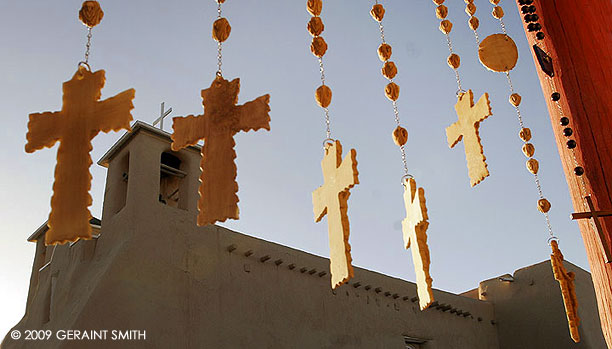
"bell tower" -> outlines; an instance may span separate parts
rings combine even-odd
[[[190,220],[194,220],[197,215],[197,205],[200,170],[199,165],[201,156],[199,146],[191,146],[175,152],[170,149],[171,141],[170,134],[138,120],[132,127],[132,131],[125,134],[114,144],[97,163],[108,168],[102,216],[102,227],[121,225],[129,226],[139,222],[166,216]]]

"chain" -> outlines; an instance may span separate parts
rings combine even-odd
[[[87,41],[86,45],[86,49],[84,57],[84,61],[87,66],[88,64],[88,63],[90,52],[91,43],[92,33],[92,27],[88,27]]]
[[[324,111],[326,127],[326,139],[331,139],[330,117],[328,107],[324,107],[323,109]],[[322,85],[325,85],[325,72],[322,57],[319,57],[318,60],[319,64],[319,68],[321,76],[321,81]]]
[[[222,75],[222,42],[218,40],[217,57],[217,62],[218,68],[216,74],[217,76],[221,77]],[[221,2],[217,1],[218,6],[217,8],[217,12],[218,14],[217,19],[221,19]]]
[[[544,212],[545,219],[547,228],[549,235],[549,241],[554,240],[558,240],[558,238],[554,235],[548,212]],[[534,180],[538,194],[539,199],[544,199],[544,197],[538,173],[533,173]],[[525,128],[524,121],[523,121],[519,106],[513,104],[517,114],[517,118],[521,129]],[[511,79],[509,71],[505,72],[507,79],[508,83],[511,94],[515,93],[514,87]],[[525,144],[528,142],[523,139],[523,143]]]
[[[500,25],[503,33],[507,35],[507,32],[505,24],[502,18],[499,18]]]
[[[457,68],[453,68],[454,74],[455,72],[456,82],[458,86],[457,96],[461,93],[465,92],[462,87],[461,82],[460,76]],[[449,34],[448,33],[444,35],[446,35],[447,43],[448,48],[451,55],[455,53],[452,46],[452,42]]]
[[[409,173],[407,162],[406,153],[404,144],[399,145],[400,152],[403,165],[404,175],[402,178],[413,177]],[[399,112],[397,104],[397,99],[391,100],[393,108],[395,122],[398,128],[402,128],[399,116]],[[379,27],[380,36],[381,40],[381,44],[383,45],[387,44],[385,37],[384,28],[382,22],[382,18],[379,19],[381,20],[377,20]],[[392,77],[387,77],[390,84],[394,84],[394,81]],[[375,4],[379,6],[379,1],[375,0]],[[402,180],[402,184],[405,184],[403,178]],[[390,62],[387,59],[384,63]]]
[[[540,200],[546,200],[544,196],[542,188],[540,179],[537,171],[530,171],[533,175],[534,181],[538,195]],[[549,236],[548,240],[549,244],[553,240],[560,240],[554,235],[548,212],[541,211],[544,215]],[[492,13],[493,17],[499,20],[500,26],[504,34],[507,35],[506,27],[503,21],[503,12],[500,7],[498,13],[497,11],[498,7],[496,7]],[[516,103],[512,102],[511,104],[513,105],[516,111],[517,119],[521,130],[525,128],[525,125],[521,113],[519,105],[521,103]],[[505,73],[510,91],[511,96],[515,94],[515,90],[510,76],[510,72],[506,71]],[[521,137],[523,144],[527,144],[529,140],[526,140]],[[477,32],[475,27],[473,30],[475,34],[478,42]],[[527,156],[527,153],[524,154]],[[529,158],[533,159],[532,157]]]

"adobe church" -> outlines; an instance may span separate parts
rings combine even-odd
[[[146,338],[117,341],[111,339],[47,340],[13,340],[7,333],[0,348],[400,348],[605,348],[590,273],[566,261],[566,269],[575,273],[581,341],[576,344],[570,338],[561,295],[548,260],[480,283],[477,288],[462,294],[434,290],[435,302],[425,311],[419,311],[416,284],[355,267],[355,278],[333,291],[329,285],[328,259],[238,233],[215,225],[196,227],[200,149],[194,146],[172,153],[170,134],[137,121],[132,132],[125,134],[97,163],[108,168],[102,220],[91,219],[95,238],[54,247],[44,245],[46,222],[28,238],[36,247],[25,315],[14,328],[23,332],[29,329],[86,331],[108,329],[145,331]]]

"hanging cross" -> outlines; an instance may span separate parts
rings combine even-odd
[[[589,208],[589,212],[571,213],[571,220],[586,219],[592,218],[597,233],[601,244],[603,248],[605,263],[612,263],[612,252],[610,251],[610,247],[606,242],[603,228],[599,219],[599,217],[603,217],[612,216],[612,211],[597,211],[593,203],[591,196],[590,195],[585,197],[585,199]]]
[[[472,89],[467,92],[461,93],[458,97],[458,101],[455,107],[456,112],[458,116],[458,121],[446,128],[447,141],[450,148],[452,148],[459,142],[463,140],[471,187],[476,185],[489,175],[479,133],[480,122],[484,121],[488,116],[492,115],[490,104],[488,97],[488,93],[484,93],[474,106]]]
[[[270,96],[267,94],[240,106],[236,106],[240,86],[239,79],[235,79],[230,82],[218,75],[208,89],[202,90],[201,95],[203,100],[204,114],[196,116],[178,117],[173,118],[172,150],[176,151],[187,146],[196,144],[200,140],[204,139],[204,145],[201,151],[202,157],[200,166],[202,170],[200,180],[198,208],[199,214],[196,223],[200,226],[217,222],[222,222],[229,218],[234,219],[239,219],[238,199],[237,195],[238,185],[236,181],[237,169],[234,161],[236,157],[234,135],[240,131],[257,130],[263,128],[270,131],[269,102]]]
[[[412,253],[413,262],[415,270],[417,287],[420,309],[424,310],[433,302],[432,279],[429,273],[430,257],[427,241],[427,236],[426,231],[429,225],[425,197],[423,188],[418,188],[415,180],[411,178],[405,182],[404,198],[406,209],[406,217],[402,222],[403,237],[406,249],[410,248]]]
[[[319,222],[326,214],[328,218],[328,233],[330,248],[330,258],[331,284],[334,289],[353,277],[353,269],[351,263],[350,245],[348,241],[350,233],[349,221],[347,213],[350,190],[353,186],[359,183],[355,150],[351,149],[343,161],[342,158],[342,147],[340,142],[336,140],[332,143],[327,143],[325,147],[325,154],[321,163],[324,179],[324,184],[312,193],[315,222]]]
[[[93,203],[89,191],[92,179],[89,169],[92,163],[90,152],[92,148],[91,140],[100,132],[117,131],[121,129],[130,129],[132,102],[135,93],[134,89],[126,90],[115,96],[99,102],[105,81],[104,71],[100,70],[93,73],[81,67],[70,81],[63,83],[63,103],[61,111],[55,112],[34,113],[29,115],[26,152],[30,153],[45,147],[52,147],[56,142],[60,142],[57,154],[57,161],[51,201],[51,210],[48,222],[49,229],[44,239],[47,245],[77,241],[79,239],[91,239],[91,228],[89,221],[92,217],[88,207]]]
[[[557,241],[552,240],[550,245],[552,249],[551,262],[554,277],[559,283],[562,294],[562,296],[571,337],[576,343],[580,341],[579,326],[580,321],[577,310],[578,306],[578,303],[575,291],[575,287],[574,280],[576,275],[572,272],[567,272],[563,264],[564,258],[558,246]]]
[[[170,109],[166,111],[164,111],[165,107],[165,103],[163,101],[161,104],[161,108],[160,117],[156,119],[153,123],[153,127],[154,126],[158,123],[160,123],[160,130],[163,130],[163,126],[164,118],[170,114],[172,112],[172,108],[168,108]]]

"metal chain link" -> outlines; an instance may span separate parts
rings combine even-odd
[[[89,61],[91,43],[92,33],[92,27],[88,27],[87,41],[86,45],[86,49],[84,57],[84,62],[87,66],[88,64],[88,59]]]
[[[504,21],[503,22],[503,17],[501,18],[499,18],[500,25],[503,33],[507,35],[506,27]]]
[[[324,111],[326,127],[326,140],[331,140],[331,139],[330,116],[328,107],[323,107]],[[319,64],[319,68],[321,76],[321,81],[322,85],[325,85],[325,72],[322,57],[319,57],[318,60]]]
[[[217,62],[218,68],[216,74],[217,76],[222,77],[222,42],[218,40],[217,57]],[[221,19],[221,2],[217,1],[218,6],[217,8],[217,12],[218,14],[217,19]]]

